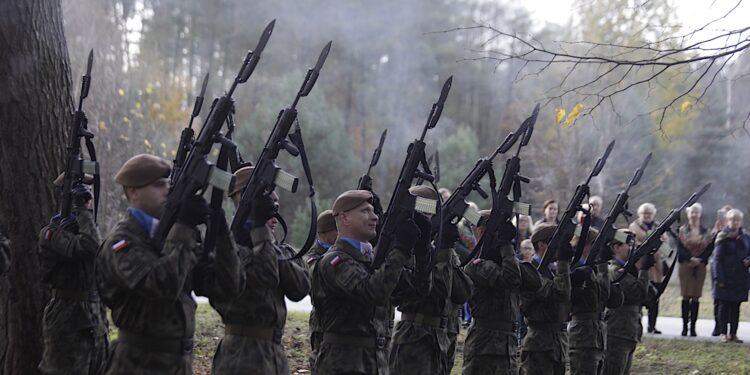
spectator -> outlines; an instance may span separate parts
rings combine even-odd
[[[715,241],[716,237],[721,230],[726,226],[726,213],[733,208],[728,205],[724,205],[721,209],[717,210],[717,215],[716,220],[714,226],[712,230],[712,237]],[[714,314],[715,326],[712,332],[712,336],[716,337],[720,335],[719,307],[719,301],[713,299],[713,310]],[[713,288],[713,282],[712,285]]]
[[[719,300],[720,332],[722,342],[743,342],[736,337],[739,319],[739,308],[741,303],[748,300],[748,285],[750,281],[748,270],[750,263],[750,237],[742,230],[743,214],[739,209],[732,209],[726,214],[727,226],[716,236],[714,260],[712,264],[712,275],[714,287],[713,291],[714,299]]]
[[[513,218],[513,223],[517,228],[518,233],[518,237],[522,241],[530,238],[533,231],[532,220],[530,216],[521,214],[521,215],[517,216],[518,220],[516,223],[516,217]]]
[[[558,224],[559,222],[557,216],[559,211],[559,207],[557,201],[551,199],[544,202],[543,209],[543,218],[535,223],[534,224],[535,227],[542,223],[547,223]]]
[[[443,203],[444,203],[448,200],[451,195],[451,193],[449,189],[443,187],[438,189],[438,194],[439,194],[441,198]]]
[[[519,260],[522,262],[531,262],[533,258],[534,254],[534,249],[530,239],[524,239],[521,243],[519,254]]]
[[[696,325],[699,308],[699,300],[702,294],[706,273],[706,267],[712,246],[713,239],[712,235],[706,227],[702,226],[700,220],[703,207],[699,203],[695,204],[687,208],[688,223],[680,227],[678,233],[679,242],[677,240],[679,268],[678,273],[681,288],[683,329],[681,335],[686,337],[688,333],[688,325],[690,325],[690,336],[696,337]]]
[[[591,222],[590,226],[595,229],[600,230],[604,224],[604,220],[601,216],[601,212],[603,203],[602,197],[595,195],[589,198],[589,206],[590,212],[592,216],[591,218]]]
[[[639,206],[637,213],[639,218],[629,225],[629,230],[635,234],[636,242],[636,246],[639,246],[651,233],[658,225],[654,220],[657,211],[655,207],[652,203],[644,203]],[[659,306],[659,302],[656,298],[655,300],[648,302],[646,306],[648,310],[648,326],[647,330],[649,333],[662,334],[656,327],[656,321],[658,316]],[[653,285],[658,288],[663,279],[663,272],[664,266],[659,252],[654,253],[655,265],[649,271],[649,277]]]

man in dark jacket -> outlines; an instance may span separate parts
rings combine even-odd
[[[202,253],[197,226],[206,222],[211,211],[203,197],[194,196],[182,203],[176,222],[170,230],[162,247],[155,246],[152,237],[165,205],[169,188],[170,165],[167,161],[152,155],[140,154],[128,160],[116,175],[115,181],[124,187],[129,206],[127,216],[118,223],[104,242],[97,258],[97,268],[100,272],[97,276],[99,290],[106,305],[111,308],[113,321],[119,330],[118,339],[113,342],[105,375],[150,373],[192,374],[192,354],[196,304],[190,292],[209,297],[222,296],[227,299],[238,295],[241,285],[240,263],[235,244],[225,220],[217,231],[217,242],[214,261],[199,268],[196,253]]]
[[[323,330],[323,337],[313,371],[319,374],[388,374],[388,368],[384,350],[385,338],[377,336],[378,332],[374,320],[375,308],[388,300],[395,287],[416,240],[420,234],[418,227],[410,218],[403,221],[396,232],[393,249],[378,249],[387,252],[386,259],[382,266],[375,271],[372,267],[373,248],[369,241],[375,237],[378,218],[372,205],[372,193],[364,190],[352,190],[341,194],[334,203],[332,208],[339,236],[334,244],[317,263],[312,274],[312,300]]]
[[[44,275],[44,281],[51,285],[53,297],[45,307],[43,321],[44,353],[39,367],[42,373],[49,374],[73,373],[78,374],[100,374],[106,366],[106,355],[108,346],[106,316],[97,291],[94,266],[101,240],[90,206],[92,195],[84,183],[93,183],[93,177],[88,175],[72,187],[73,203],[72,218],[55,218],[40,231],[39,253]],[[63,173],[53,183],[59,188],[63,187]]]
[[[727,227],[717,234],[714,252],[714,259],[712,263],[713,294],[715,299],[719,301],[720,331],[722,342],[742,342],[736,336],[739,320],[739,308],[741,303],[748,300],[748,289],[750,285],[750,275],[747,270],[750,265],[750,237],[742,230],[743,214],[739,209],[732,209],[727,214]]]

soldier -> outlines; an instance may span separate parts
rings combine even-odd
[[[376,336],[378,332],[374,320],[375,308],[388,300],[397,284],[404,265],[411,255],[411,251],[420,232],[413,220],[409,218],[405,219],[396,232],[393,248],[379,251],[388,251],[386,260],[380,268],[373,270],[371,264],[373,252],[369,241],[376,236],[377,217],[372,206],[372,193],[364,190],[352,190],[341,194],[335,201],[332,208],[339,234],[335,243],[317,263],[312,274],[312,300],[323,329],[323,337],[313,371],[319,374],[388,374],[387,359],[384,354],[385,338]]]
[[[521,284],[521,273],[512,243],[516,236],[516,228],[509,222],[504,223],[496,233],[483,233],[484,225],[480,222],[479,232],[486,236],[494,235],[496,246],[487,253],[469,263],[466,267],[466,272],[474,282],[474,292],[470,298],[469,303],[473,316],[473,321],[464,345],[464,358],[463,375],[479,374],[517,374],[518,370],[516,355],[518,343],[515,332],[515,321],[519,313],[517,293]],[[490,211],[486,210],[480,212],[485,219],[489,217]]]
[[[636,345],[640,340],[643,333],[642,322],[641,305],[646,301],[649,287],[649,270],[654,264],[654,258],[650,255],[639,260],[640,269],[636,275],[628,274],[619,282],[624,298],[622,306],[615,308],[607,308],[605,315],[605,320],[607,327],[606,351],[603,374],[610,375],[622,375],[629,374]],[[623,271],[622,267],[628,259],[630,248],[628,244],[615,240],[611,244],[614,254],[614,263],[608,268],[611,279],[618,277]],[[629,233],[623,230],[619,230],[624,234]]]
[[[121,167],[114,180],[123,187],[129,206],[127,216],[118,223],[103,244],[97,260],[99,289],[105,302],[112,310],[113,321],[119,330],[118,339],[113,343],[106,374],[164,373],[177,374],[191,374],[193,338],[195,323],[195,302],[191,295],[193,290],[199,295],[233,297],[239,293],[241,285],[239,260],[234,242],[224,219],[218,229],[214,262],[195,269],[197,261],[196,253],[200,253],[198,225],[206,222],[211,210],[201,196],[194,196],[182,203],[174,225],[169,232],[162,248],[155,247],[152,237],[167,200],[170,167],[167,161],[152,155],[141,154],[130,159]]]
[[[212,374],[290,374],[287,358],[281,341],[287,313],[284,297],[296,302],[308,295],[310,284],[309,275],[301,259],[290,261],[279,260],[294,256],[294,250],[284,244],[276,245],[273,233],[276,223],[277,197],[274,193],[269,196],[259,197],[253,204],[250,220],[243,229],[244,233],[236,233],[246,284],[240,296],[232,300],[210,299],[211,304],[219,313],[225,326],[225,337],[221,340],[213,361]],[[253,171],[254,167],[244,167],[235,172],[235,188],[229,194],[235,205],[239,204],[242,193]]]
[[[316,263],[332,245],[335,241],[338,235],[335,221],[332,210],[325,210],[317,217],[317,239],[315,244],[308,253],[306,262],[309,273],[312,273]],[[310,361],[310,367],[314,369],[314,363],[322,338],[322,329],[316,315],[314,306],[310,312],[309,323],[309,328],[311,348]]]
[[[0,225],[0,275],[1,275],[8,271],[10,267],[11,261],[11,244],[9,239],[6,234],[6,230],[4,226]]]
[[[541,277],[541,288],[533,292],[526,290],[521,291],[521,309],[528,327],[528,332],[523,341],[521,353],[521,375],[544,374],[565,374],[565,365],[568,359],[568,336],[565,321],[567,321],[570,302],[570,261],[573,255],[573,250],[570,244],[565,244],[557,249],[548,249],[547,244],[558,225],[554,224],[542,223],[536,227],[531,239],[536,253],[532,263],[536,268],[547,250],[555,251],[557,266],[556,272],[551,270],[553,278]]]
[[[421,234],[414,248],[414,255],[401,276],[403,285],[407,285],[404,290],[398,291],[398,297],[392,299],[402,313],[401,319],[396,325],[393,337],[389,361],[390,372],[394,374],[442,374],[449,373],[448,364],[448,352],[450,344],[447,334],[447,313],[456,312],[449,304],[452,293],[453,279],[454,275],[453,258],[455,253],[453,247],[458,238],[458,231],[455,225],[449,223],[443,229],[441,243],[437,244],[436,261],[431,269],[429,255],[432,250],[430,217],[416,212],[413,217],[419,227]],[[419,185],[408,189],[413,195],[434,200],[438,200],[438,195],[431,187]]]
[[[43,321],[44,352],[39,368],[44,374],[61,374],[65,373],[86,374],[100,374],[106,366],[107,348],[107,325],[105,312],[97,291],[94,266],[101,240],[90,205],[92,194],[82,182],[72,186],[73,204],[72,216],[67,218],[56,217],[40,231],[39,254],[43,271],[43,280],[51,285],[53,296],[45,307]],[[59,188],[63,186],[64,172],[52,183]],[[93,176],[86,175],[83,182],[90,185],[93,181]]]
[[[575,375],[594,374],[601,374],[603,366],[606,343],[606,325],[603,320],[605,306],[610,308],[619,307],[622,303],[623,296],[619,288],[610,288],[610,282],[608,268],[608,263],[613,254],[610,246],[604,246],[596,256],[596,272],[590,266],[578,266],[571,274],[571,320],[568,326],[570,348],[569,353],[571,374]],[[584,248],[584,259],[589,256],[593,242],[599,232],[591,227],[588,234]],[[575,238],[576,245],[580,238]]]

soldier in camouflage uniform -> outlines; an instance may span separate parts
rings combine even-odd
[[[107,348],[107,325],[105,312],[97,291],[94,266],[101,239],[90,206],[92,195],[83,183],[79,182],[72,187],[73,201],[72,218],[55,218],[40,231],[39,252],[45,282],[52,286],[52,298],[45,307],[43,321],[44,352],[39,368],[43,374],[100,374],[106,366]],[[63,184],[63,173],[53,183],[60,189]],[[87,175],[84,181],[89,184],[93,181],[92,176]]]
[[[601,374],[603,366],[606,343],[606,324],[603,320],[604,307],[612,308],[621,306],[623,297],[620,288],[610,287],[608,263],[612,256],[612,250],[609,246],[605,246],[596,254],[595,271],[589,266],[580,265],[571,272],[571,320],[568,327],[570,349],[569,353],[571,374],[576,375]],[[592,228],[588,233],[582,257],[582,262],[589,256],[592,244],[599,232]],[[578,237],[574,242],[577,246]]]
[[[195,196],[182,203],[176,222],[169,232],[162,248],[156,247],[152,238],[158,220],[163,210],[169,188],[170,167],[167,161],[151,155],[142,154],[129,159],[115,176],[115,181],[124,187],[129,207],[127,216],[118,223],[103,244],[97,259],[99,289],[103,300],[112,310],[113,323],[119,328],[117,340],[113,342],[106,374],[192,374],[192,354],[196,304],[191,295],[192,290],[198,295],[229,298],[239,295],[241,284],[240,264],[235,244],[224,219],[217,231],[217,243],[212,263],[196,267],[197,260],[196,253],[201,253],[196,226],[206,221],[211,212],[203,197]]]
[[[310,284],[308,271],[301,259],[286,261],[279,260],[294,256],[294,250],[284,244],[276,244],[273,233],[277,220],[273,217],[277,211],[276,193],[261,197],[254,202],[250,215],[250,222],[241,230],[247,233],[235,233],[240,251],[240,256],[246,279],[246,284],[240,296],[232,300],[210,299],[211,304],[221,316],[225,327],[225,335],[219,344],[213,362],[212,373],[217,375],[230,374],[286,375],[290,373],[285,351],[281,341],[287,314],[284,296],[295,302],[304,298],[309,292]],[[242,192],[253,171],[253,167],[244,167],[235,173],[235,190],[229,193],[235,204],[239,204]]]
[[[334,243],[338,235],[332,210],[325,210],[317,217],[317,240],[306,256],[306,262],[309,273],[312,273],[314,267],[317,262]],[[314,363],[322,338],[322,329],[313,307],[310,313],[309,322],[309,330],[311,347],[310,360],[310,367],[314,369]]]
[[[565,244],[557,249],[548,249],[547,244],[557,226],[553,224],[542,223],[536,227],[531,238],[536,253],[532,262],[536,268],[546,251],[554,251],[557,259],[557,268],[552,279],[543,276],[540,288],[534,292],[522,290],[521,297],[521,309],[528,327],[528,332],[523,341],[521,353],[521,375],[545,374],[565,374],[565,366],[568,359],[568,341],[567,328],[564,322],[568,320],[570,304],[570,261],[573,255],[573,250],[570,244]]]
[[[431,242],[431,223],[429,217],[420,213],[415,213],[414,219],[420,229],[421,234],[414,248],[414,255],[401,276],[402,285],[406,285],[405,289],[397,291],[398,295],[392,298],[401,313],[401,320],[396,324],[389,361],[389,366],[391,374],[443,374],[449,371],[447,354],[450,344],[446,329],[447,318],[446,313],[449,308],[449,300],[452,294],[453,278],[461,275],[455,275],[452,261],[454,254],[453,246],[458,239],[458,232],[455,225],[449,224],[443,228],[441,243],[437,245],[435,264],[431,267],[428,255],[433,249]],[[434,200],[438,199],[437,193],[431,188],[424,185],[410,187],[410,192],[416,196]]]
[[[483,233],[483,224],[478,229],[482,236],[495,236],[493,249],[466,265],[466,272],[474,282],[474,292],[469,301],[473,318],[464,347],[464,358],[463,375],[481,374],[517,374],[518,368],[516,359],[517,343],[514,324],[519,312],[517,294],[521,285],[521,275],[518,261],[515,256],[512,241],[516,235],[516,228],[509,222],[505,222],[496,233]],[[489,218],[490,210],[480,211],[483,217]]]
[[[634,351],[643,334],[641,306],[647,300],[649,284],[649,270],[654,264],[654,258],[650,255],[639,260],[640,269],[637,274],[628,274],[619,282],[624,298],[622,307],[607,309],[605,315],[605,320],[607,324],[607,342],[603,375],[622,375],[629,374]],[[615,257],[613,263],[609,269],[610,277],[613,279],[619,276],[623,271],[622,267],[628,258],[630,248],[628,244],[617,241],[612,244]]]
[[[6,234],[4,226],[0,226],[0,275],[1,275],[8,271],[10,267],[11,261],[11,248],[10,241]]]
[[[416,239],[420,233],[412,219],[407,219],[397,228],[392,249],[380,249],[388,252],[382,266],[376,270],[372,269],[372,247],[369,241],[376,236],[377,217],[372,206],[372,193],[364,190],[346,191],[337,198],[332,207],[339,235],[335,243],[317,263],[312,274],[312,300],[323,330],[323,338],[313,371],[319,374],[388,374],[388,369],[384,349],[385,341],[383,337],[377,337],[378,332],[374,322],[375,308],[389,299],[398,281],[404,265],[409,258]]]

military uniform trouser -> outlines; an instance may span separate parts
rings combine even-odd
[[[76,332],[55,333],[53,334],[45,333],[43,358],[39,366],[40,371],[44,374],[99,374],[103,372],[106,366],[108,344],[107,335],[96,335],[93,329],[84,329]]]
[[[317,355],[319,349],[322,341],[323,333],[321,332],[312,332],[310,337],[311,351],[309,359],[310,368],[312,369],[315,368],[315,362]]]
[[[455,356],[457,344],[457,333],[448,332],[447,334],[449,341],[449,346],[446,353],[447,365],[446,370],[448,371],[444,375],[450,375],[454,366],[455,360]]]
[[[604,362],[604,352],[602,349],[590,348],[578,348],[569,350],[569,356],[571,375],[601,375],[603,370]]]
[[[193,344],[192,339],[158,339],[139,335],[120,330],[118,340],[114,341],[110,350],[105,375],[159,374],[182,375],[192,375],[192,352]]]
[[[555,361],[553,351],[521,351],[521,362],[520,375],[565,375],[565,363],[561,362]]]
[[[630,373],[633,356],[636,346],[636,342],[615,337],[609,336],[607,338],[607,345],[604,364],[603,375],[625,375]]]
[[[476,355],[473,356],[465,362],[462,370],[462,375],[481,375],[485,374],[504,375],[518,375],[518,365],[515,356],[485,355]]]

